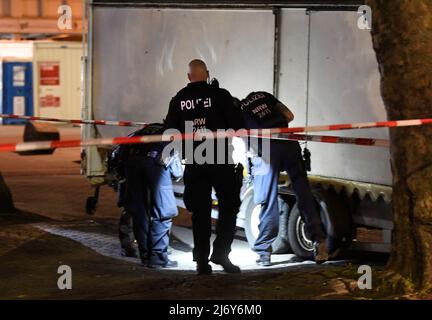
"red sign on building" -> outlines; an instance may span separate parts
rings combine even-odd
[[[59,62],[40,62],[39,65],[39,73],[40,85],[43,86],[55,86],[60,84],[60,66]]]
[[[47,95],[40,98],[40,107],[60,107],[60,98],[59,96]]]

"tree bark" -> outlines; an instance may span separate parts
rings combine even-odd
[[[12,197],[10,190],[7,186],[0,172],[0,214],[3,213],[10,213],[14,211],[14,207]]]
[[[368,5],[372,8],[372,38],[381,72],[381,92],[386,108],[389,120],[432,118],[432,0],[398,0],[394,1],[382,0],[367,0]],[[390,130],[391,146],[391,161],[393,177],[393,207],[395,227],[393,237],[392,254],[388,265],[391,270],[402,276],[405,284],[412,284],[417,289],[432,289],[432,125],[418,127],[396,128]]]

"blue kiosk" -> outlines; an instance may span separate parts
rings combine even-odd
[[[33,115],[33,90],[32,67],[32,62],[6,61],[1,64],[2,72],[2,83],[0,113],[7,114],[24,115],[29,116]],[[3,118],[3,124],[24,124],[27,120],[17,119]]]

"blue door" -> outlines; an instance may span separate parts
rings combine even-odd
[[[2,113],[8,114],[23,115],[29,116],[33,115],[33,96],[32,73],[32,62],[5,62],[2,64],[3,70],[2,74],[3,86],[3,93],[2,102],[3,108]],[[26,120],[3,118],[3,124],[21,124],[26,122]]]

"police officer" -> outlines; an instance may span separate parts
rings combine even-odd
[[[175,160],[175,156],[171,159],[162,159],[162,153],[165,143],[154,143],[152,144],[139,144],[127,146],[127,158],[125,162],[125,173],[127,184],[125,200],[125,209],[133,216],[133,226],[134,234],[138,244],[139,254],[143,264],[152,268],[176,267],[178,262],[168,259],[169,234],[172,223],[172,218],[177,215],[177,208],[173,190],[171,177],[179,178],[179,173],[172,170]],[[134,135],[145,135],[162,134],[164,130],[164,125],[155,123],[148,126],[138,131]]]
[[[209,274],[213,272],[209,262],[211,227],[212,187],[215,189],[219,204],[219,215],[216,230],[216,238],[213,244],[213,250],[210,261],[223,267],[226,273],[239,273],[241,268],[231,263],[228,257],[235,232],[236,218],[240,204],[241,172],[229,161],[232,150],[228,142],[225,146],[225,156],[221,164],[218,158],[216,148],[210,150],[213,161],[207,161],[202,164],[197,162],[194,156],[183,154],[186,161],[184,180],[185,185],[184,198],[185,205],[192,214],[194,245],[193,257],[197,264],[197,274]],[[242,120],[240,112],[233,107],[232,97],[228,91],[208,84],[209,75],[206,64],[200,60],[192,60],[189,64],[188,76],[190,83],[184,88],[171,100],[166,120],[167,128],[174,128],[185,134],[186,130],[186,121],[192,121],[194,132],[216,131],[218,129],[238,129],[242,127]],[[200,142],[194,143],[194,151],[200,146]]]
[[[259,139],[251,139],[250,145],[254,155],[252,159],[252,167],[254,190],[254,202],[261,205],[259,229],[259,234],[252,249],[259,255],[257,265],[270,266],[271,262],[272,243],[277,238],[279,223],[278,188],[279,171],[287,171],[290,178],[292,189],[296,195],[298,207],[305,221],[307,231],[314,243],[314,254],[316,263],[322,263],[328,259],[328,252],[326,238],[314,198],[309,185],[299,143],[295,141]],[[266,92],[253,92],[241,101],[239,106],[242,112],[247,129],[257,129],[286,127],[294,118],[292,112],[272,95]],[[269,154],[262,154],[266,151],[262,143],[270,143]]]

